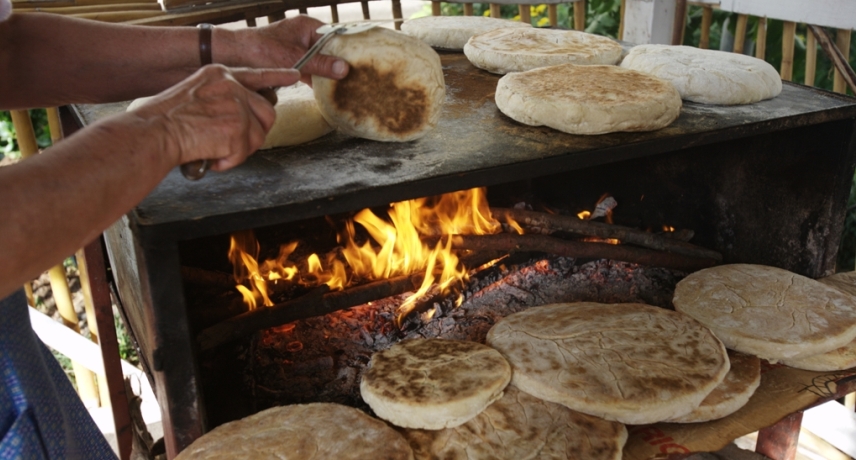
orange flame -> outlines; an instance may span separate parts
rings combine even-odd
[[[346,223],[338,236],[342,261],[334,252],[323,259],[314,253],[307,258],[304,268],[287,259],[297,247],[297,242],[282,245],[278,258],[258,264],[259,247],[250,230],[233,234],[229,257],[234,266],[235,279],[247,305],[252,309],[260,302],[267,306],[272,306],[269,296],[268,283],[284,281],[307,286],[326,284],[333,290],[341,290],[361,279],[374,280],[418,273],[425,273],[422,285],[414,294],[406,299],[399,309],[399,319],[411,311],[418,299],[426,294],[436,284],[441,293],[448,293],[468,278],[467,270],[452,250],[451,237],[441,239],[432,247],[421,240],[426,236],[469,234],[492,234],[501,231],[501,225],[491,217],[484,189],[479,188],[437,196],[393,203],[387,213],[388,219],[381,218],[368,209],[362,210]],[[358,243],[357,223],[370,236],[362,245]],[[462,303],[463,298],[459,296],[457,304]]]

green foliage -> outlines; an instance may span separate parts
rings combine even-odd
[[[13,124],[11,118],[11,114],[7,111],[0,111],[0,160],[7,156],[13,159],[20,159],[20,153]],[[43,109],[34,109],[29,111],[37,139],[37,143],[40,148],[47,148],[51,143],[51,139],[47,119],[47,112]]]
[[[120,358],[134,365],[139,365],[139,358],[135,347],[124,325],[119,316],[114,314],[114,321],[119,349]]]

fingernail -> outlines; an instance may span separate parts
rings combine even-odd
[[[345,62],[341,60],[337,60],[333,63],[332,68],[332,72],[337,76],[344,76],[347,70],[347,66]]]

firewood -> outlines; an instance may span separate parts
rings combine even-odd
[[[207,350],[264,329],[277,326],[301,319],[319,316],[417,289],[422,283],[422,274],[381,280],[350,288],[342,291],[328,292],[326,285],[314,290],[302,297],[268,307],[262,307],[244,313],[219,323],[202,331],[197,337],[200,350]]]
[[[528,227],[535,227],[552,231],[563,231],[602,238],[617,239],[623,243],[636,245],[652,249],[703,259],[710,259],[717,262],[721,261],[722,257],[720,253],[672,238],[627,227],[597,222],[582,220],[574,216],[556,215],[517,209],[491,208],[492,216],[501,222],[507,222],[511,220]]]
[[[681,254],[658,251],[625,245],[573,241],[561,239],[545,235],[533,235],[496,234],[492,235],[460,235],[452,236],[452,249],[480,251],[505,251],[511,253],[520,251],[541,252],[562,256],[577,258],[596,259],[606,258],[651,266],[687,271],[695,271],[715,265],[718,261],[712,258],[694,257]]]

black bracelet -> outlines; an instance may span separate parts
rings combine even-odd
[[[200,31],[199,40],[199,50],[201,66],[204,66],[213,63],[212,54],[212,32],[214,25],[207,23],[202,23],[197,25]]]

